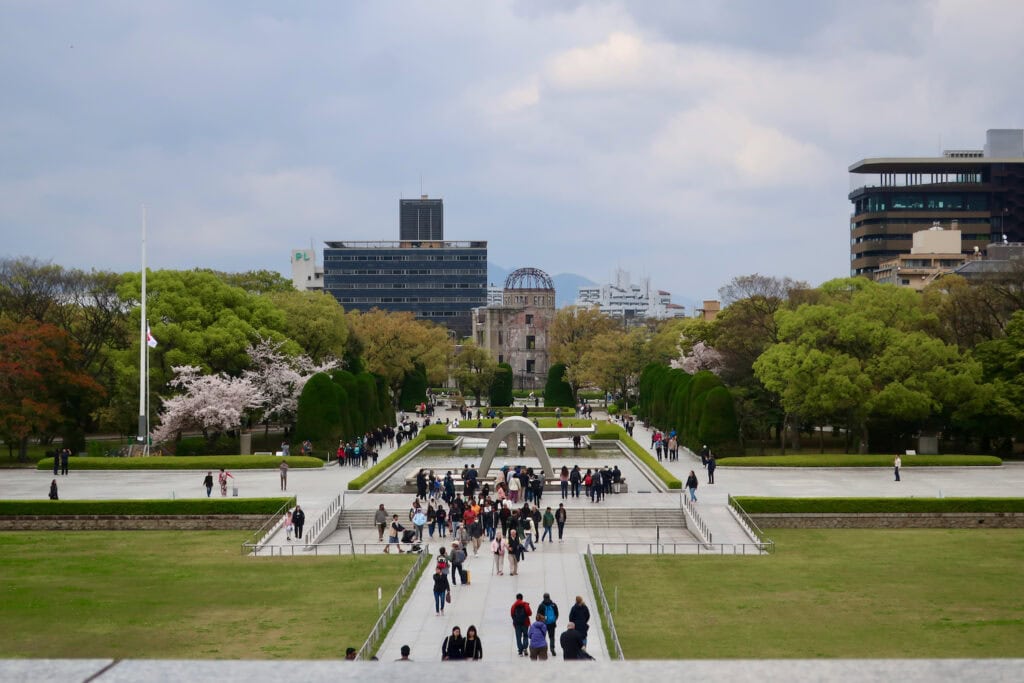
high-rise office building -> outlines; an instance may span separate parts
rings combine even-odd
[[[1024,242],[1024,129],[987,130],[985,148],[976,150],[946,150],[941,157],[913,158],[867,158],[850,165],[851,180],[857,184],[848,196],[854,207],[850,222],[851,275],[871,276],[881,263],[911,252],[913,233],[931,228],[934,224],[949,225],[956,221],[962,237],[962,254],[973,254],[977,246],[982,253],[994,241]]]
[[[444,240],[444,223],[443,200],[438,198],[433,200],[426,195],[421,195],[420,199],[400,199],[400,240],[405,241],[428,240]]]

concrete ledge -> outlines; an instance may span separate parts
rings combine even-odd
[[[993,681],[1018,681],[1024,666],[1024,659],[998,659],[976,660],[957,659],[877,660],[696,660],[567,662],[557,659],[538,666],[544,669],[543,677],[566,683],[588,683],[617,680],[687,680],[756,683],[775,680],[836,682],[840,681],[921,683],[974,680]],[[330,660],[299,661],[45,660],[0,660],[0,681],[88,680],[103,683],[159,681],[214,680],[224,683],[254,683],[260,681],[300,680],[311,683],[377,680],[414,683],[451,677],[464,673],[468,664],[437,661],[438,653],[418,653],[414,650],[411,663]]]
[[[144,530],[239,530],[250,531],[261,526],[270,515],[176,515],[172,516],[152,515],[41,515],[27,516],[0,517],[0,531],[61,531]]]
[[[759,527],[804,529],[837,528],[951,528],[955,529],[996,528],[1024,528],[1024,513],[855,513],[845,514],[823,513],[802,513],[776,514],[755,514],[749,515]]]

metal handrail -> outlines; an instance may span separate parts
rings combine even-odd
[[[307,544],[307,546],[314,545],[319,539],[319,535],[331,521],[336,521],[344,509],[344,492],[334,498],[331,502],[310,527],[306,534],[306,538],[311,539],[313,543]]]
[[[285,511],[295,504],[297,499],[294,497],[285,503],[274,513],[248,538],[250,539],[242,544],[242,553],[245,553],[247,547],[259,546],[262,542],[270,538],[277,530],[283,522]]]
[[[688,527],[692,524],[699,538],[709,545],[713,543],[713,535],[707,524],[700,515],[692,501],[687,496],[686,491],[680,494],[680,505],[683,513],[687,520]]]
[[[397,618],[397,613],[405,597],[424,570],[431,558],[430,547],[425,545],[423,551],[381,614],[366,640],[360,648],[356,655],[357,660],[368,659],[373,653],[386,635],[394,618]]]
[[[622,555],[639,554],[673,554],[677,555],[692,554],[708,556],[733,555],[762,555],[767,552],[770,543],[724,543],[682,542],[609,542],[596,541],[589,544],[594,547],[594,552],[598,554]]]
[[[731,494],[728,497],[728,507],[730,511],[750,538],[765,546],[766,552],[774,552],[774,543],[771,539],[766,537],[764,533]]]
[[[251,550],[251,557],[277,557],[318,556],[323,555],[330,556],[346,554],[355,555],[362,555],[375,554],[384,550],[389,545],[385,543],[355,543],[350,540],[345,542],[320,543],[307,545],[302,543],[251,544],[245,544],[244,549]]]
[[[607,600],[596,564],[588,543],[586,555],[587,562],[593,578],[594,586],[599,608],[601,610],[602,620],[606,627],[614,648],[614,658],[620,660],[626,660],[616,631],[612,614],[608,604]]]

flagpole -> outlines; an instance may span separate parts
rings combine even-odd
[[[147,340],[146,285],[146,209],[144,204],[142,210],[141,274],[140,350],[140,373],[138,439],[144,444],[143,455],[148,441],[148,423],[146,397],[148,366],[147,360],[148,350]]]
[[[148,456],[150,453],[150,374],[149,370],[150,364],[149,325],[147,318],[146,325],[146,370],[145,374],[146,380],[146,386],[145,390],[146,400],[146,427],[143,456]]]

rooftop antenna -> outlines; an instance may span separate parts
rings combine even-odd
[[[422,172],[421,172],[419,177],[420,183],[420,195],[422,198],[423,194],[423,179]]]

